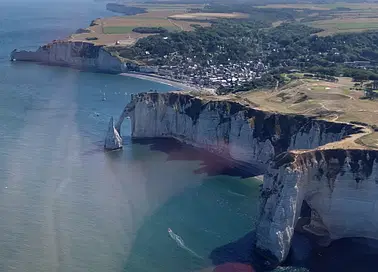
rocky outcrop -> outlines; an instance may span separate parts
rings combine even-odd
[[[358,132],[357,128],[349,124],[334,123],[298,115],[286,115],[261,111],[236,102],[208,100],[181,93],[144,93],[133,95],[131,103],[126,107],[116,127],[118,130],[125,116],[130,116],[132,128],[132,138],[148,138],[165,137],[174,138],[180,141],[212,152],[229,159],[266,168],[266,163],[279,154],[288,150],[309,149],[331,142],[340,140],[347,135]]]
[[[131,117],[132,138],[174,138],[182,142],[210,151],[228,159],[256,166],[265,171],[263,187],[261,193],[261,206],[260,219],[256,228],[256,252],[268,260],[272,267],[284,261],[290,250],[294,229],[300,228],[303,232],[310,233],[321,241],[330,241],[345,237],[363,237],[377,239],[378,217],[378,151],[332,149],[332,142],[337,142],[361,131],[361,127],[350,124],[327,121],[305,116],[267,112],[236,102],[224,100],[199,98],[183,93],[145,93],[133,95],[132,100],[125,108],[116,126],[118,132],[125,116]],[[300,214],[304,206],[309,207],[309,215]]]
[[[114,124],[113,117],[111,117],[109,122],[107,134],[105,139],[104,148],[106,150],[117,150],[122,148],[122,138],[116,129],[115,130]]]
[[[100,71],[110,73],[119,73],[123,71],[123,64],[121,60],[114,56],[103,47],[87,42],[59,41],[55,41],[46,45],[45,45],[34,51],[20,51],[14,50],[11,54],[11,59],[19,61],[28,61],[39,62],[44,64],[62,66],[67,66],[80,69]]]
[[[319,237],[330,241],[346,237],[361,237],[378,239],[378,152],[371,150],[318,150],[298,153],[296,152],[284,154],[275,158],[264,177],[264,183],[261,195],[261,211],[260,218],[257,228],[257,248],[266,256],[271,256],[273,261],[280,262],[284,260],[289,250],[294,230],[301,215],[300,211],[304,201],[311,209],[311,216],[301,228]]]

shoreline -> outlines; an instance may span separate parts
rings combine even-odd
[[[184,82],[177,81],[172,79],[168,79],[157,75],[152,74],[148,74],[136,72],[127,72],[123,73],[120,73],[121,76],[126,76],[155,82],[167,85],[178,88],[179,90],[188,91],[209,92],[211,92],[211,94],[215,94],[215,89],[209,88],[202,88],[193,86],[188,83]]]

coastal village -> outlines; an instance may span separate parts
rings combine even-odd
[[[248,60],[244,62],[233,62],[229,60],[226,64],[215,64],[211,59],[205,62],[201,61],[197,61],[196,56],[192,58],[182,56],[175,54],[164,56],[164,62],[171,65],[153,66],[140,66],[134,69],[139,72],[159,76],[169,80],[179,81],[190,85],[194,85],[200,88],[202,87],[213,88],[215,89],[221,87],[233,87],[242,86],[243,83],[250,82],[257,79],[260,79],[263,74],[269,73],[272,68],[270,64],[260,59],[256,61]],[[353,62],[345,62],[344,64],[349,67],[364,69],[370,69],[372,64],[367,61],[357,61]],[[378,89],[376,83],[368,90],[369,96],[373,96],[369,90]],[[295,72],[299,72],[299,70],[292,70]]]
[[[121,68],[122,72],[137,72],[178,82],[197,88],[207,88],[216,89],[223,87],[229,90],[243,89],[245,85],[258,80],[266,74],[270,74],[278,69],[285,67],[322,66],[326,61],[330,66],[332,61],[340,59],[343,67],[352,69],[373,70],[377,63],[359,58],[355,58],[353,54],[347,55],[336,43],[324,44],[311,52],[309,48],[302,45],[293,50],[293,44],[275,39],[265,39],[263,43],[260,37],[253,37],[253,35],[240,35],[230,26],[226,35],[222,36],[222,32],[217,34],[216,30],[209,37],[226,37],[224,41],[218,41],[216,49],[205,52],[192,45],[183,45],[184,50],[177,48],[167,53],[163,50],[158,54],[151,49],[152,45],[149,41],[147,46],[137,53],[133,52],[125,56],[116,51],[117,55],[122,57],[124,62]],[[172,37],[171,33],[180,32],[195,32],[196,27],[211,28],[213,22],[223,19],[244,19],[249,17],[248,13],[232,12],[208,12],[208,7],[198,4],[176,4],[168,6],[161,6],[158,10],[154,4],[134,4],[130,6],[119,4],[108,4],[106,9],[128,16],[118,16],[107,18],[100,18],[93,20],[88,28],[79,30],[74,34],[70,36],[70,41],[90,42],[96,45],[108,46],[117,51],[127,51],[127,47],[132,47],[141,39],[157,34],[149,31],[160,29],[165,29],[164,36],[159,44],[165,44],[169,46]],[[303,30],[295,26],[283,30],[278,34],[273,31],[274,36],[296,35],[307,30],[309,35],[314,31],[303,26]],[[246,54],[234,59],[227,54],[241,45],[254,49],[252,54]],[[286,49],[297,52],[296,56],[289,56]],[[206,34],[201,37],[197,35],[198,43],[207,38]],[[127,61],[138,59],[138,67]],[[139,32],[138,28],[142,28],[144,32]]]
[[[185,57],[176,52],[169,55],[165,55],[161,61],[157,56],[149,56],[148,62],[162,61],[165,65],[158,66],[141,66],[132,68],[139,72],[149,74],[154,74],[169,80],[179,81],[189,85],[193,85],[200,88],[204,87],[216,89],[220,87],[236,87],[241,86],[245,83],[260,79],[262,75],[269,73],[272,69],[277,67],[271,67],[270,63],[261,59],[255,60],[248,60],[236,62],[229,59],[222,64],[214,62],[211,55],[206,62],[194,55],[193,57]],[[345,67],[357,68],[367,70],[371,69],[376,65],[368,61],[355,61],[351,62],[344,62]],[[277,44],[269,44],[270,49],[260,52],[262,56],[271,54],[279,50]],[[289,63],[283,62],[278,67],[284,67],[288,65],[298,64],[298,59],[292,59]],[[339,53],[332,48],[328,53],[337,55]],[[301,70],[293,69],[294,72],[299,72]],[[150,52],[146,51],[145,54],[150,55]],[[377,89],[375,84],[372,89]],[[331,81],[335,77],[329,77]]]
[[[242,83],[250,81],[262,77],[260,76],[270,68],[261,61],[256,62],[250,61],[243,63],[235,63],[231,62],[227,64],[222,64],[216,65],[211,63],[211,61],[207,61],[206,65],[202,65],[190,58],[186,58],[186,60],[179,61],[173,65],[165,65],[158,67],[141,67],[139,72],[149,73],[153,73],[171,80],[176,80],[200,87],[207,87],[216,88],[221,86],[228,87],[240,86]]]

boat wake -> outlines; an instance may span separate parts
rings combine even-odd
[[[236,196],[242,197],[246,197],[246,195],[241,194],[234,192],[230,190],[228,190],[228,194],[229,193]]]
[[[188,247],[185,244],[183,240],[180,236],[176,234],[169,228],[168,229],[168,233],[173,240],[176,241],[177,245],[191,254],[196,257],[200,259],[205,259],[199,255]]]

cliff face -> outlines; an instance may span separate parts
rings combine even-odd
[[[113,56],[101,46],[98,46],[91,43],[83,42],[58,41],[42,46],[36,51],[13,51],[11,54],[11,59],[23,61],[27,61],[40,62],[45,64],[63,66],[68,66],[83,69],[87,69],[106,72],[113,72],[117,73],[122,72],[122,62],[117,58]]]
[[[333,240],[345,237],[361,237],[378,239],[378,152],[363,150],[318,150],[301,153],[288,153],[277,157],[272,163],[264,177],[264,183],[261,195],[261,211],[259,223],[257,227],[257,248],[279,262],[283,261],[289,251],[292,236],[300,215],[301,208],[304,201],[311,207],[311,217],[305,225],[301,226],[304,230],[321,237]]]
[[[130,116],[132,121],[132,136],[136,138],[163,137],[172,137],[188,144],[208,150],[229,159],[242,162],[261,166],[265,169],[265,164],[277,155],[288,150],[301,149],[310,149],[333,141],[337,141],[350,134],[359,130],[348,124],[333,123],[296,115],[284,115],[276,113],[270,113],[248,107],[235,102],[223,101],[207,101],[187,94],[171,93],[145,93],[134,95],[131,102],[126,108],[121,118],[121,123],[124,116]]]
[[[361,128],[350,124],[330,122],[299,115],[287,115],[262,111],[240,103],[216,99],[208,100],[181,93],[146,93],[133,96],[131,101],[125,108],[116,126],[118,132],[125,116],[130,116],[132,123],[132,134],[133,138],[170,137],[197,147],[203,148],[229,159],[252,165],[257,165],[265,171],[263,187],[261,191],[260,218],[256,227],[256,252],[260,253],[273,266],[284,261],[288,254],[295,229],[310,233],[324,242],[346,237],[362,237],[378,239],[378,155],[378,151],[332,149],[334,144],[326,145],[344,139],[353,134],[362,132]],[[311,216],[301,214],[303,206],[310,207]]]

